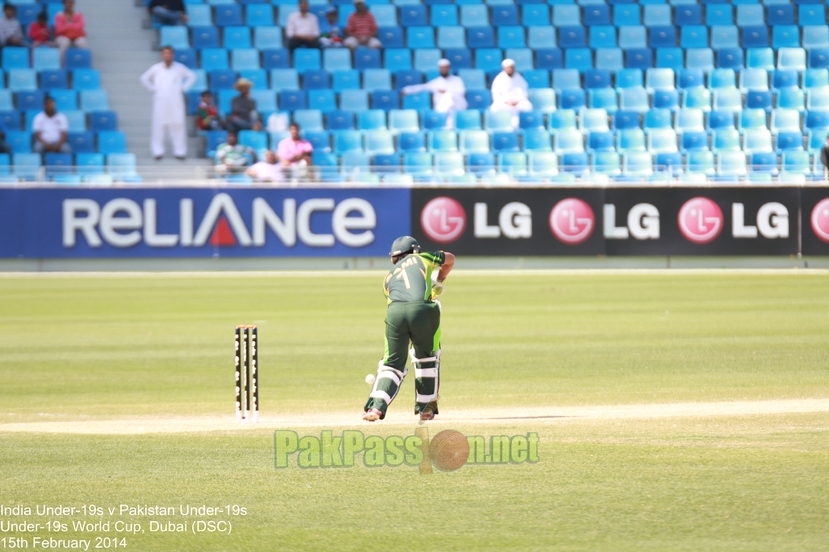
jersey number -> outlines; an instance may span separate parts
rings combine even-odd
[[[405,269],[400,271],[396,278],[399,279],[403,279],[406,289],[410,289],[411,287],[407,272]]]

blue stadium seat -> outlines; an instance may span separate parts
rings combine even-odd
[[[38,90],[30,90],[28,91],[23,91],[15,93],[16,99],[16,106],[19,111],[35,110],[39,111],[43,109],[43,100],[45,95],[44,91]],[[8,107],[11,110],[10,106],[3,105],[4,108]]]
[[[509,4],[507,5],[503,5],[491,6],[491,24],[495,27],[509,25],[519,25],[518,11],[517,6]]]
[[[244,25],[244,22],[241,5],[233,4],[214,6],[214,21],[216,25],[220,27],[233,26],[239,26]]]
[[[398,150],[404,152],[425,152],[426,150],[425,133],[417,131],[419,132],[403,132],[398,135]]]
[[[295,90],[299,89],[299,80],[297,71],[294,69],[280,69],[270,69],[270,75],[271,89],[276,91],[287,90]]]
[[[592,48],[615,48],[617,45],[616,28],[611,25],[598,25],[590,28],[589,45]]]
[[[118,118],[116,113],[112,111],[96,111],[89,114],[89,130],[97,132],[106,131],[114,131],[118,129]]]
[[[80,92],[80,109],[84,111],[101,111],[109,109],[108,96],[107,92],[104,90],[84,90]]]
[[[444,56],[450,61],[453,71],[457,71],[465,69],[472,69],[472,55],[470,50],[465,48],[455,48],[453,49],[444,49]]]
[[[770,3],[766,2],[768,12],[767,19],[767,24],[780,25],[795,25],[793,6],[788,2],[776,2],[776,5],[769,5]]]
[[[799,28],[795,25],[789,25],[775,24],[772,28],[772,48],[776,50],[780,48],[800,48],[800,37]]]
[[[430,24],[435,27],[448,26],[457,26],[459,20],[457,7],[450,4],[446,4],[442,5],[435,5],[430,8]]]
[[[287,90],[278,93],[279,105],[279,109],[285,111],[293,111],[299,109],[307,109],[306,94],[304,91],[296,90]]]
[[[442,26],[437,28],[437,47],[442,49],[453,48],[466,48],[466,33],[464,28],[459,26]]]
[[[60,51],[50,48],[36,48],[32,50],[32,68],[39,71],[48,70],[61,70]]]
[[[552,9],[553,13],[552,20],[553,25],[557,27],[568,26],[576,26],[581,25],[581,13],[579,7],[575,5],[555,5]]]
[[[466,97],[469,109],[476,109],[480,110],[487,109],[491,106],[492,102],[490,91],[486,88],[481,90],[467,90]]]
[[[252,46],[250,33],[250,29],[245,26],[229,26],[224,28],[223,33],[223,47],[227,49],[248,48]],[[163,27],[162,32],[165,28],[182,29],[185,27]],[[181,47],[189,47],[189,42],[186,45]]]
[[[253,46],[259,50],[283,48],[282,33],[282,29],[278,27],[259,26],[254,28],[254,37]]]
[[[545,49],[536,51],[536,68],[550,70],[559,69],[563,67],[563,59],[561,50],[556,48],[557,49]],[[829,58],[827,58],[827,59],[829,63]]]
[[[340,109],[344,111],[360,111],[369,109],[369,93],[367,90],[361,89],[359,90],[345,90],[340,93]]]
[[[65,70],[45,70],[40,72],[40,88],[49,90],[58,89],[64,89],[68,88],[68,78]],[[10,89],[12,87],[10,81]]]
[[[687,5],[679,5],[675,7],[674,22],[677,26],[696,25],[702,25],[702,15],[701,6],[697,4],[689,4]]]
[[[582,48],[586,47],[586,36],[584,27],[561,27],[558,29],[559,35],[559,46],[566,49],[571,48]]]
[[[628,4],[618,5],[618,4],[613,7],[613,24],[618,27],[628,25],[641,25],[641,15],[639,6],[635,4]]]
[[[429,25],[427,14],[427,8],[422,5],[406,5],[399,8],[401,26],[405,27],[418,26],[425,26]]]
[[[103,131],[98,133],[97,132],[98,148],[98,153],[106,154],[115,153],[127,153],[126,142],[126,138],[123,132],[115,131]]]
[[[354,52],[354,67],[359,70],[374,69],[381,69],[380,56],[380,50],[376,49],[362,47],[358,47]]]
[[[407,28],[406,37],[407,39],[406,44],[408,48],[416,49],[421,48],[435,48],[434,32],[432,27],[426,26],[414,26]]]
[[[526,45],[524,27],[518,26],[502,26],[498,28],[498,40],[497,44],[498,48],[524,48]]]
[[[305,90],[313,90],[326,89],[330,88],[330,72],[323,70],[306,70],[303,75],[303,83],[302,88]]]
[[[250,27],[265,26],[273,26],[275,22],[273,8],[270,4],[251,4],[246,7],[245,11],[246,21],[246,25]]]
[[[411,56],[411,51],[407,48],[389,48],[385,50],[384,57],[384,68],[393,73],[403,70],[412,69]]]
[[[423,83],[423,73],[415,70],[402,70],[396,72],[394,75],[395,90],[400,90],[406,86],[421,84]]]
[[[184,49],[176,49],[174,55],[174,60],[186,66],[191,69],[197,69],[199,65],[198,60],[198,54],[196,49],[192,48],[188,48]]]
[[[399,95],[396,91],[388,90],[381,91],[376,91],[370,94],[370,104],[373,109],[381,109],[385,111],[400,108],[400,100]],[[416,95],[412,95],[405,98],[411,98]],[[431,105],[431,96],[428,101]]]
[[[482,4],[475,4],[471,5],[460,5],[460,22],[463,27],[480,27],[489,25],[489,15],[487,7]]]
[[[474,49],[481,48],[491,48],[495,46],[494,37],[494,32],[492,27],[471,27],[467,29],[467,46]]]
[[[610,14],[610,10],[607,5],[599,4],[586,6],[584,7],[583,18],[583,22],[585,26],[606,25],[611,25]],[[528,23],[532,25],[537,23]]]
[[[220,48],[219,33],[217,27],[207,26],[204,27],[191,27],[192,39],[192,46],[197,49],[212,48]]]
[[[366,91],[371,92],[378,90],[391,90],[391,74],[389,70],[385,69],[367,69],[363,71],[363,87]]]
[[[262,50],[262,68],[267,70],[278,69],[286,69],[290,68],[290,55],[288,50],[284,48],[278,48],[276,49],[270,49]]]
[[[229,69],[228,58],[228,51],[222,48],[206,48],[201,51],[201,66],[203,70],[210,71],[216,69]]]
[[[645,69],[653,67],[653,51],[649,48],[636,48],[626,50],[625,54],[625,68],[632,68]]]
[[[331,111],[326,113],[326,130],[353,130],[355,127],[354,114],[350,111]]]

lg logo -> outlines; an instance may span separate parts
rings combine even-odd
[[[811,225],[814,232],[819,239],[824,242],[829,243],[829,198],[825,198],[815,206],[811,214]]]
[[[439,197],[430,201],[424,208],[421,214],[421,225],[428,238],[437,243],[444,244],[454,242],[462,235],[466,227],[467,218],[465,210],[459,202],[451,198],[445,197]]]
[[[680,231],[687,240],[697,244],[708,244],[717,238],[722,230],[724,223],[723,214],[719,206],[709,198],[697,197],[687,201],[679,211],[678,222]]]

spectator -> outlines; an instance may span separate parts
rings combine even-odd
[[[231,104],[231,113],[227,119],[227,126],[229,130],[241,131],[242,130],[253,130],[257,131],[261,130],[262,126],[257,109],[257,104],[255,100],[250,97],[250,91],[253,86],[253,82],[245,78],[239,78],[233,87],[239,92],[239,95],[233,98]]]
[[[174,156],[179,159],[185,159],[187,151],[187,138],[185,122],[185,112],[184,92],[196,82],[196,75],[188,68],[182,64],[174,61],[174,49],[166,45],[161,51],[162,61],[150,67],[140,78],[142,85],[153,93],[153,106],[151,144],[152,153],[156,160],[160,160],[165,152],[165,133],[169,133],[173,143]]]
[[[291,13],[288,17],[286,27],[286,35],[288,38],[288,48],[292,51],[297,48],[320,48],[320,28],[317,16],[309,12],[308,0],[298,0],[299,11]]]
[[[0,20],[0,46],[5,47],[23,47],[27,46],[25,41],[22,27],[19,21],[16,17],[17,9],[13,4],[6,3],[3,7],[3,13],[4,17]]]
[[[87,44],[85,30],[85,22],[83,14],[74,10],[74,0],[63,0],[64,10],[55,16],[55,41],[61,53],[61,59],[63,59],[65,52],[69,47],[82,48],[86,48]]]
[[[51,30],[47,21],[47,15],[45,11],[43,11],[38,14],[36,21],[30,24],[28,31],[28,37],[33,47],[39,47],[43,46],[50,47],[55,45],[52,39]]]
[[[148,8],[151,15],[155,17],[157,21],[163,25],[183,25],[187,23],[188,19],[183,0],[151,0]]]
[[[12,150],[9,144],[5,141],[6,135],[6,130],[3,122],[0,119],[0,154],[12,154]]]
[[[502,71],[492,80],[491,94],[493,102],[491,108],[491,112],[508,111],[512,112],[512,127],[517,130],[519,121],[518,112],[532,111],[532,105],[528,99],[528,86],[524,78],[515,71],[515,62],[511,59],[505,59],[502,63]]]
[[[331,6],[326,11],[326,21],[321,24],[321,34],[320,43],[323,48],[339,48],[343,46],[342,30],[339,21],[337,7]]]
[[[447,128],[454,128],[454,112],[467,109],[467,102],[465,96],[465,85],[460,77],[451,75],[451,64],[446,58],[438,60],[439,76],[424,84],[406,86],[402,90],[403,95],[413,94],[425,91],[433,92],[433,107],[436,112],[448,114],[447,123]]]
[[[347,37],[344,41],[344,45],[350,49],[353,50],[360,46],[365,46],[371,48],[381,48],[381,43],[376,37],[378,31],[378,27],[374,16],[369,12],[364,0],[354,0],[355,12],[350,15],[347,21],[346,30]]]
[[[201,93],[201,100],[197,108],[196,119],[197,127],[202,131],[222,130],[223,126],[218,114],[218,108],[212,101],[212,94],[208,90]]]
[[[824,180],[829,180],[829,136],[827,136],[827,140],[825,145],[821,150],[820,156],[820,160],[824,167]]]
[[[257,181],[264,182],[280,182],[284,180],[283,173],[275,153],[267,149],[264,160],[254,164],[245,171],[244,173]]]
[[[248,146],[242,145],[238,143],[238,136],[237,132],[233,130],[229,130],[227,134],[227,141],[219,145],[216,151],[215,158],[215,170],[219,173],[223,174],[232,173],[243,173],[250,164],[256,161],[256,155],[253,149]]]
[[[32,123],[33,135],[33,151],[40,154],[52,152],[71,153],[71,148],[68,142],[68,121],[65,115],[57,112],[55,100],[49,96],[44,99],[44,110],[36,115]]]
[[[307,169],[311,164],[312,159],[313,147],[311,143],[301,138],[299,125],[293,122],[289,127],[290,136],[280,141],[277,150],[277,156],[283,170],[287,177],[294,178],[306,177],[307,173]]]

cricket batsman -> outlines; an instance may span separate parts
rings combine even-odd
[[[390,404],[394,399],[407,373],[407,360],[410,342],[413,348],[416,400],[414,411],[422,421],[431,420],[438,412],[439,371],[440,363],[440,304],[435,300],[443,291],[443,283],[454,266],[455,255],[444,251],[422,252],[420,244],[411,236],[402,236],[393,241],[390,253],[391,261],[394,266],[384,279],[384,290],[388,303],[385,321],[385,354],[379,364],[374,385],[364,409],[363,419],[370,422],[383,419]],[[437,278],[433,285],[433,273],[437,269]]]

